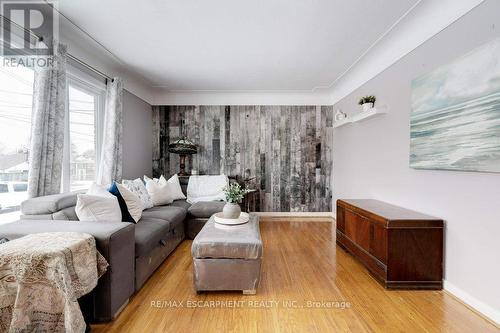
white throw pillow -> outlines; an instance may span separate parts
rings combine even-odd
[[[174,174],[170,179],[166,180],[164,176],[162,174],[158,182],[159,184],[163,184],[167,183],[170,185],[169,189],[171,193],[170,194],[172,200],[181,200],[186,199],[186,197],[183,192],[180,183],[179,179],[177,174]]]
[[[171,195],[170,184],[165,181],[160,184],[160,182],[149,179],[146,183],[146,188],[148,192],[152,199],[154,206],[164,205],[172,203],[173,199]]]
[[[225,175],[218,175],[216,176],[205,175],[201,176],[190,176],[187,191],[187,202],[191,204],[202,201],[225,201],[225,195],[223,191],[225,187],[229,185],[229,178]]]
[[[124,180],[122,181],[122,185],[126,187],[127,189],[139,197],[143,205],[143,209],[148,209],[153,207],[154,205],[152,199],[149,194],[143,182],[140,178],[138,178],[134,180]]]
[[[122,222],[122,216],[119,204],[117,198],[108,192],[112,196],[110,197],[106,195],[82,194],[77,194],[77,202],[75,210],[77,216],[80,221],[89,222]]]
[[[126,204],[129,212],[132,217],[136,223],[139,221],[142,215],[143,208],[143,204],[140,198],[136,195],[130,191],[124,186],[121,184],[116,184],[118,189]]]

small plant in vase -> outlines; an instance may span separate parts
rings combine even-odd
[[[224,188],[224,192],[226,199],[226,203],[223,208],[223,214],[224,218],[235,219],[239,218],[241,213],[241,209],[239,205],[243,199],[248,190],[243,188],[237,183],[233,183]]]
[[[371,110],[374,106],[376,99],[376,97],[372,95],[368,96],[365,96],[360,99],[358,103],[358,104],[362,106],[363,110],[363,111],[367,111]]]

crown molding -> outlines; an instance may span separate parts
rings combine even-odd
[[[169,91],[165,89],[156,89],[154,101],[154,105],[322,105],[327,104],[330,98],[326,90],[322,91],[290,91],[280,90],[258,91],[248,90],[250,91],[239,91],[235,90],[225,91],[206,91],[200,90],[186,91]]]

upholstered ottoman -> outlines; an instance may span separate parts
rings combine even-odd
[[[194,286],[196,291],[241,290],[245,294],[255,294],[260,278],[261,260],[263,252],[259,226],[259,219],[256,214],[250,214],[250,221],[243,225],[227,227],[221,229],[216,226],[213,215],[195,238],[192,245],[193,269]]]

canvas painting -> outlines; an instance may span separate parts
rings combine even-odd
[[[411,131],[410,164],[411,168],[495,172],[500,172],[500,39],[496,39],[474,50],[449,64],[445,65],[417,78],[412,81],[412,110],[410,123]]]

